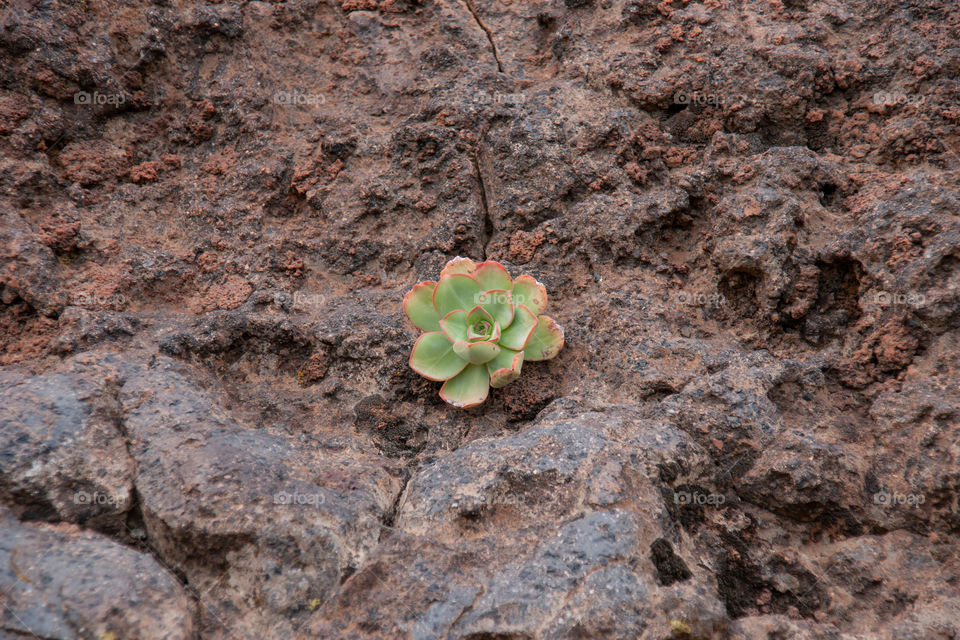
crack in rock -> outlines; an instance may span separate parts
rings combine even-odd
[[[480,148],[478,147],[476,153],[473,155],[472,160],[480,190],[480,196],[484,217],[483,227],[481,233],[481,244],[482,258],[486,260],[487,246],[493,233],[493,222],[490,213],[486,187],[480,161]]]
[[[487,27],[480,17],[472,0],[464,0],[464,2],[475,21],[478,25],[485,33],[490,44],[493,56],[496,62],[497,68],[500,73],[504,73],[504,71],[495,42],[492,31]]]

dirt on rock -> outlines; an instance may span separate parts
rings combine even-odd
[[[0,637],[68,640],[321,638],[511,640],[610,638],[655,640],[960,639],[960,9],[946,0],[528,0],[285,0],[281,1],[11,0],[0,3],[0,612]],[[452,409],[407,363],[417,332],[401,311],[403,294],[456,256],[494,260],[543,282],[567,343],[556,359],[525,364],[522,377],[471,410]]]

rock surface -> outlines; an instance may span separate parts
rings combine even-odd
[[[365,0],[186,3],[52,0],[0,6],[0,346],[0,637],[254,639],[266,638],[661,639],[960,638],[960,107],[960,15],[950,2],[787,0],[733,5],[719,0]],[[534,274],[550,291],[550,315],[566,328],[565,349],[470,411],[452,411],[407,364],[416,333],[399,308],[403,293],[460,254]]]
[[[0,401],[5,407],[5,416],[0,419],[0,493],[20,519],[76,522],[92,528],[122,530],[133,501],[134,462],[128,452],[118,425],[120,407],[109,391],[83,375],[52,373],[28,377],[12,372],[0,375]]]
[[[21,524],[8,513],[0,513],[0,587],[4,595],[0,621],[3,637],[27,637],[69,640],[88,638],[133,637],[155,640],[187,640],[196,637],[195,604],[173,574],[151,557],[117,543],[103,536],[68,525],[42,527]]]

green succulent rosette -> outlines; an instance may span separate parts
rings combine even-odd
[[[415,343],[410,358],[412,370],[431,380],[444,382],[439,395],[449,404],[462,408],[479,405],[488,397],[490,387],[500,388],[518,379],[523,361],[547,360],[556,356],[564,345],[563,328],[542,312],[548,301],[544,286],[527,274],[512,279],[504,266],[494,261],[486,261],[478,264],[467,258],[454,258],[444,267],[437,282],[427,281],[417,284],[404,296],[403,309],[410,321],[423,332]]]

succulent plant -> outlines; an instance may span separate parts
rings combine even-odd
[[[406,316],[423,332],[414,345],[409,363],[413,370],[431,380],[444,382],[439,394],[448,404],[463,408],[475,406],[487,399],[490,387],[500,388],[518,379],[523,361],[547,360],[557,355],[564,344],[563,328],[542,312],[548,303],[545,287],[528,274],[512,279],[504,266],[494,260],[477,263],[469,259],[457,257],[446,264],[437,282],[427,281],[417,284],[404,296],[403,307]]]

